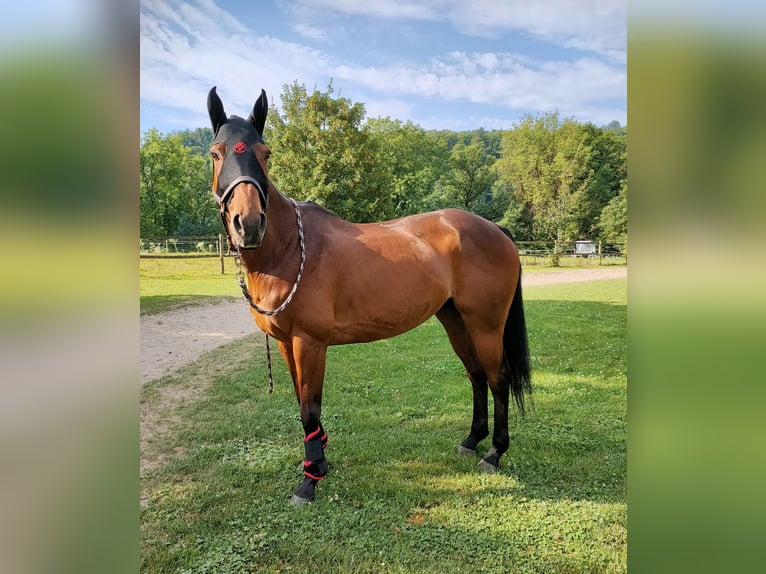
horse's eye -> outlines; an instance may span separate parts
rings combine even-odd
[[[265,159],[268,160],[271,158],[272,154],[272,152],[271,151],[267,151],[265,154]]]
[[[212,159],[215,161],[221,160],[220,159],[220,155],[216,152],[211,152]]]

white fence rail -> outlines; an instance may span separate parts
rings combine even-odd
[[[567,259],[584,259],[601,265],[608,264],[627,264],[627,252],[625,244],[607,244],[597,241],[578,241],[571,244],[566,244],[556,249],[554,242],[536,242],[516,241],[520,256],[525,263],[544,264],[555,257]]]

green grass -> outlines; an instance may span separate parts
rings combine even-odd
[[[301,480],[302,431],[290,380],[284,365],[275,361],[276,392],[267,395],[264,357],[253,337],[219,348],[176,375],[149,384],[142,392],[142,407],[166,421],[167,431],[149,445],[163,463],[142,475],[142,571],[146,573],[261,572],[329,573],[626,572],[626,283],[625,279],[529,288],[524,292],[533,368],[533,407],[526,417],[511,416],[512,443],[496,476],[476,473],[476,458],[457,457],[455,449],[470,427],[471,389],[439,323],[432,319],[414,331],[389,341],[330,348],[324,396],[323,424],[329,433],[330,476],[318,486],[317,502],[307,507],[290,508],[287,498]],[[161,397],[205,381],[200,395],[163,412]],[[233,356],[242,359],[235,366],[225,367]]]
[[[142,258],[138,261],[140,265],[140,306],[141,314],[153,314],[180,308],[240,298],[241,292],[234,278],[235,265],[231,258],[225,259],[225,275],[220,275],[220,261],[216,258],[189,258],[149,259]]]

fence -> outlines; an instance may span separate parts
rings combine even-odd
[[[517,246],[523,262],[528,265],[548,265],[557,255],[558,263],[566,265],[579,261],[583,264],[591,263],[600,265],[627,264],[626,244],[604,244],[600,242],[587,242],[579,241],[555,250],[555,242],[536,242],[518,241]],[[224,258],[232,255],[228,250],[227,242],[221,234],[217,236],[179,237],[149,237],[140,239],[140,258],[178,258],[217,257],[220,261],[221,274],[224,274]]]
[[[559,263],[575,265],[579,261],[585,264],[590,263],[601,265],[616,265],[627,264],[627,255],[626,244],[609,244],[592,241],[579,241],[555,248],[555,242],[516,241],[523,263],[530,265],[548,265],[556,257]]]
[[[215,236],[162,237],[152,237],[140,238],[139,258],[154,258],[158,259],[215,257],[219,259],[221,274],[224,274],[225,264],[225,257],[233,255],[228,250],[228,245],[222,234]]]

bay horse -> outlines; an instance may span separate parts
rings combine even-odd
[[[246,268],[247,285],[241,282],[257,327],[276,340],[292,379],[304,433],[304,479],[292,495],[291,504],[298,505],[315,500],[315,485],[327,475],[327,435],[320,421],[327,346],[387,339],[411,330],[435,314],[446,331],[454,351],[464,365],[473,390],[473,417],[469,435],[457,449],[460,454],[475,455],[478,443],[488,436],[488,387],[493,394],[494,426],[491,447],[477,465],[482,471],[495,472],[509,445],[508,418],[509,391],[523,414],[525,393],[531,392],[529,357],[521,288],[521,266],[516,245],[507,231],[476,215],[456,209],[445,209],[378,223],[358,224],[346,221],[313,202],[298,203],[279,192],[269,177],[269,149],[262,138],[269,104],[263,89],[247,119],[227,115],[214,86],[209,92],[207,106],[214,134],[211,150],[213,165],[213,190],[229,240]]]

